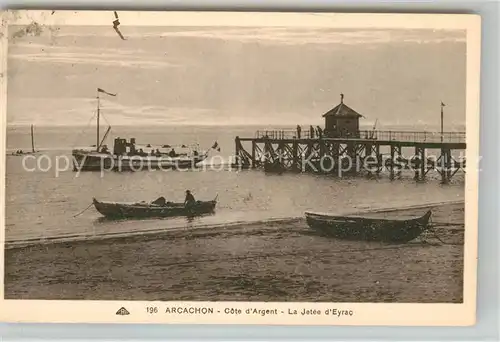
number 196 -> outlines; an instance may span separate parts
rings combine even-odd
[[[158,313],[158,307],[147,307],[146,309],[147,313],[152,314],[154,314]]]

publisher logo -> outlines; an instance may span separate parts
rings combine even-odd
[[[128,310],[123,307],[121,307],[116,313],[116,315],[128,315],[131,313]]]

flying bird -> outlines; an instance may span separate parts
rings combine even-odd
[[[116,19],[113,22],[113,27],[114,29],[122,40],[126,40],[120,31],[118,27],[120,24],[117,12],[115,10],[114,13]]]

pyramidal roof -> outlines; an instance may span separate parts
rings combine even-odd
[[[344,104],[343,100],[344,96],[345,95],[341,94],[341,103],[323,115],[323,117],[330,116],[340,117],[351,118],[355,118],[364,117],[348,106]]]

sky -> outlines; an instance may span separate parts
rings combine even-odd
[[[102,113],[111,125],[270,125],[323,124],[322,114],[338,104],[342,92],[346,104],[364,116],[360,124],[371,125],[378,119],[378,125],[422,125],[439,126],[441,100],[446,104],[446,124],[462,126],[465,122],[465,96],[466,54],[465,32],[456,30],[342,30],[329,28],[273,27],[133,27],[122,25],[121,30],[127,40],[121,40],[110,26],[85,26],[41,27],[29,35],[15,26],[9,30],[7,124],[64,125],[87,125],[96,111],[96,87],[116,94],[116,98],[101,94]]]

